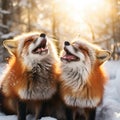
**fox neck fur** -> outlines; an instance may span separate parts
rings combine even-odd
[[[81,107],[88,108],[93,108],[97,106],[101,101],[103,94],[104,89],[104,85],[106,81],[106,76],[103,71],[101,66],[98,66],[97,63],[96,64],[92,66],[92,70],[90,71],[88,66],[86,67],[82,66],[80,67],[76,67],[75,63],[74,66],[75,67],[67,66],[62,66],[62,80],[63,78],[62,91],[63,98],[66,103],[67,104],[71,106]]]
[[[41,61],[40,63],[35,63],[37,64],[33,65],[32,69],[27,69],[20,60],[14,57],[12,57],[9,64],[10,64],[10,66],[4,78],[2,86],[3,92],[8,96],[14,96],[19,97],[19,98],[24,100],[29,99],[27,100],[31,99],[35,100],[48,99],[56,92],[56,80],[54,72],[55,72],[53,68],[55,68],[55,65],[51,64],[49,59]]]

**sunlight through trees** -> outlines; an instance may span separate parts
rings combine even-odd
[[[56,44],[59,50],[63,46],[63,41],[67,40],[70,41],[77,37],[82,37],[89,41],[97,44],[102,46],[104,49],[108,49],[112,51],[113,51],[113,59],[119,59],[120,53],[120,0],[51,0],[53,1],[45,0],[13,0],[0,0],[0,44],[2,44],[2,40],[9,39],[24,32],[38,31],[42,31],[48,34],[54,38],[57,39]],[[4,61],[3,60],[6,56],[7,55],[2,55],[0,61]],[[3,47],[0,47],[1,52],[0,55],[4,53]]]

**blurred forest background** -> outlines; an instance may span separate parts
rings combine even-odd
[[[70,41],[77,37],[85,38],[87,40],[96,44],[100,45],[102,48],[111,50],[112,52],[112,58],[110,59],[116,60],[120,59],[120,0],[0,0],[0,62],[4,62],[6,57],[8,57],[8,53],[2,45],[3,40],[7,39],[11,39],[15,36],[25,32],[38,31],[42,31],[50,35],[54,38],[56,39],[56,43],[59,49],[62,47],[63,41],[67,40]]]

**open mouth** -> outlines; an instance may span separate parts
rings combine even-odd
[[[48,53],[48,49],[46,43],[47,45],[47,40],[46,39],[42,39],[41,43],[34,49],[32,51],[33,54],[37,54]]]
[[[65,56],[64,54],[61,58],[61,61],[65,60],[69,62],[74,61],[79,61],[80,60],[79,57],[78,57],[70,52],[65,46],[64,48],[65,53],[66,51]]]

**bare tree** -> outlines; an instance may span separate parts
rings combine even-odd
[[[119,8],[120,6],[119,2],[120,2],[119,0],[113,0],[110,2],[113,2],[113,6],[112,6],[114,11],[112,15],[112,17],[113,25],[112,23],[113,28],[112,26],[113,32],[113,38],[114,42],[113,47],[113,52],[112,56],[114,60],[119,59],[120,55],[120,48],[119,50],[120,44],[120,15],[118,14],[120,10]]]
[[[7,57],[5,56],[8,56],[8,52],[5,52],[7,51],[3,48],[2,43],[2,41],[5,39],[1,36],[3,35],[7,38],[12,37],[10,36],[8,37],[7,34],[9,34],[11,25],[11,20],[10,22],[11,18],[11,12],[12,4],[11,0],[1,0],[1,8],[0,12],[1,16],[0,31],[1,31],[0,38],[0,61],[5,61],[3,60]]]

